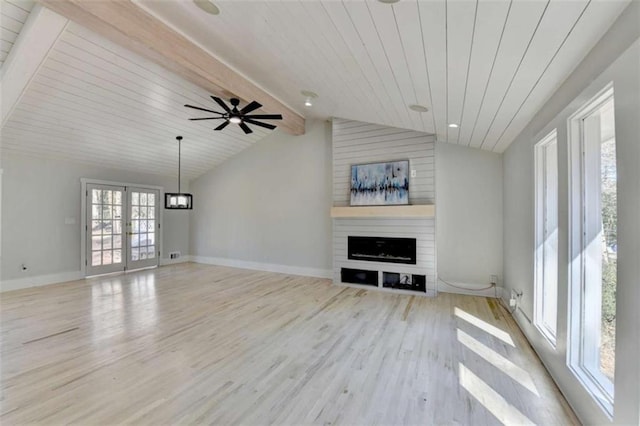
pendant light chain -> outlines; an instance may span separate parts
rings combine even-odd
[[[182,136],[177,136],[176,138],[178,141],[179,145],[179,149],[178,168],[178,193],[181,193],[181,144]]]

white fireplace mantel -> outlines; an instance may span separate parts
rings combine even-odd
[[[412,217],[419,218],[435,217],[435,204],[428,204],[426,205],[408,205],[386,206],[364,206],[342,207],[331,207],[331,218],[410,218]]]

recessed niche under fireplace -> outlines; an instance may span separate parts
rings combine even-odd
[[[381,262],[409,264],[416,264],[416,238],[410,238],[381,237],[359,236],[348,236],[348,259],[364,261]]]
[[[407,290],[411,290],[421,292],[426,292],[426,279],[425,275],[389,272],[383,272],[383,281],[382,286],[385,288],[389,288]]]
[[[365,285],[378,286],[378,271],[362,270],[358,269],[342,268],[341,271],[341,281],[345,283],[358,284]]]

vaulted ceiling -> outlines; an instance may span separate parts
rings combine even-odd
[[[220,15],[206,14],[191,1],[133,0],[144,9],[305,117],[325,119],[334,116],[438,134],[438,140],[502,153],[615,20],[630,0],[531,0],[401,0],[393,5],[374,1],[216,1]],[[186,121],[197,114],[182,107],[184,103],[213,107],[206,90],[77,24],[67,24],[2,128],[2,150],[31,153],[159,174],[173,174],[176,160],[175,134],[184,135],[183,162],[186,179],[196,177],[254,143],[269,132],[258,128],[249,137],[233,125],[221,132],[213,132],[210,123]],[[10,12],[21,0],[2,0],[2,31],[18,34],[27,15]],[[319,95],[312,108],[305,108],[300,90],[312,90]],[[426,114],[410,110],[411,103],[428,107]],[[28,14],[28,0],[22,10]],[[9,51],[4,40],[1,49]]]
[[[110,168],[136,170],[154,174],[176,175],[178,147],[174,137],[182,134],[182,176],[187,179],[195,178],[263,138],[270,131],[253,126],[253,133],[246,136],[238,126],[230,125],[223,131],[212,131],[220,122],[188,121],[188,118],[211,115],[183,107],[186,103],[221,110],[208,96],[208,92],[164,69],[74,23],[69,23],[31,81],[2,129],[2,150],[88,163]]]
[[[2,0],[0,7],[0,67],[1,67],[12,48],[22,28],[28,17],[30,12],[34,5],[34,0]]]

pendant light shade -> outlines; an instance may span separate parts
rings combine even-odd
[[[181,165],[181,144],[182,136],[177,136],[176,138],[178,142],[179,149],[178,150],[178,193],[165,193],[165,209],[191,210],[193,206],[192,199],[192,194],[186,193],[181,193],[180,183]]]

